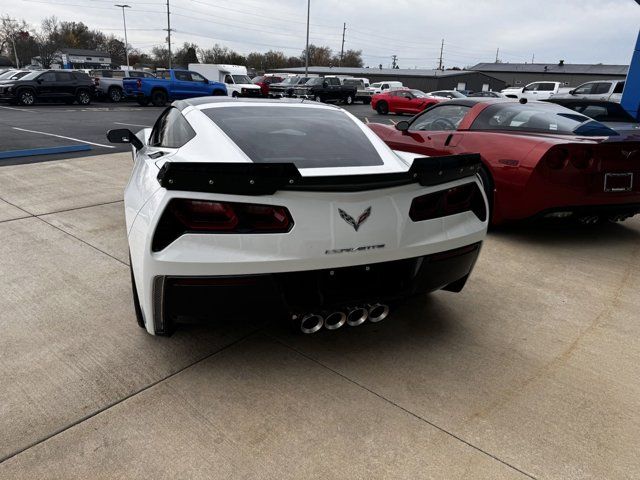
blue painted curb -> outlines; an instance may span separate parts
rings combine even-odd
[[[69,146],[63,146],[43,148],[28,149],[22,150],[0,151],[0,159],[4,159],[22,157],[39,155],[43,155],[63,153],[92,150],[90,145],[71,145]]]

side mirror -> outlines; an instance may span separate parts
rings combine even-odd
[[[408,131],[410,125],[408,121],[404,120],[406,121],[401,121],[396,124],[395,127],[398,130],[404,133]]]
[[[40,84],[44,81],[40,78],[39,78],[35,80],[37,81],[36,82],[39,84]]]
[[[568,92],[570,93],[568,94],[575,95],[575,89],[573,89]]]
[[[210,83],[209,80],[205,78],[203,82],[205,83],[203,84],[209,84]]]
[[[142,149],[144,145],[142,141],[132,132],[128,129],[112,129],[107,132],[107,138],[110,143],[127,143],[132,145],[138,150]]]

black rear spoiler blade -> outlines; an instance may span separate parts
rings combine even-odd
[[[407,172],[353,175],[303,177],[293,163],[227,163],[165,162],[157,177],[161,186],[169,190],[175,190],[244,195],[270,195],[280,190],[347,192],[371,190],[417,183],[423,186],[432,186],[475,175],[480,168],[481,160],[479,154],[462,154],[440,157],[424,157],[416,158]]]

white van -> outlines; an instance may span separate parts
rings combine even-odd
[[[253,84],[247,74],[247,67],[237,65],[192,63],[188,65],[188,69],[199,73],[209,80],[222,82],[226,84],[227,90],[227,95],[235,97],[260,97],[261,93],[260,86]]]
[[[382,82],[377,82],[370,85],[367,89],[372,94],[382,93],[384,91],[389,91],[396,90],[404,88],[403,83],[399,81],[386,81]]]

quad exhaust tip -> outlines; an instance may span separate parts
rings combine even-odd
[[[302,316],[299,324],[300,332],[307,334],[312,334],[320,331],[323,327],[329,330],[337,330],[346,324],[350,326],[359,326],[368,320],[372,323],[376,323],[381,321],[388,317],[390,310],[389,305],[378,303],[374,304],[349,308],[347,314],[343,311],[339,310],[324,315],[313,313],[309,313]],[[299,318],[296,314],[292,317],[294,321]]]

